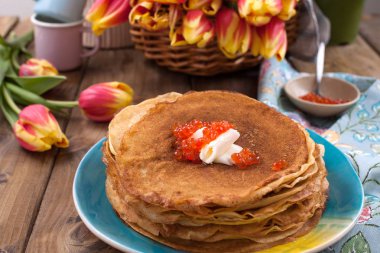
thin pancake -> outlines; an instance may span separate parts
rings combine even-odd
[[[136,231],[154,240],[179,250],[185,250],[191,252],[221,252],[225,253],[230,252],[250,252],[270,248],[276,245],[283,244],[292,241],[301,236],[307,233],[316,226],[321,216],[323,208],[318,208],[315,213],[302,227],[286,238],[270,243],[259,243],[246,239],[240,239],[224,240],[212,243],[189,240],[185,240],[176,238],[166,238],[156,235],[141,228],[141,226],[146,227],[145,223],[149,223],[148,221],[144,221],[144,219],[140,219],[141,223],[139,224],[128,222],[125,217],[121,217],[124,221]],[[117,196],[116,194],[112,194],[113,189],[110,186],[107,181],[106,187],[107,193],[113,196]],[[118,200],[115,198],[109,198],[113,207],[118,206]]]
[[[125,131],[116,161],[121,171],[120,175],[123,188],[127,189],[132,194],[146,202],[185,211],[192,210],[196,212],[198,207],[203,205],[236,206],[243,202],[249,202],[256,191],[271,182],[293,172],[298,171],[308,158],[308,150],[304,133],[295,122],[262,103],[240,94],[216,91],[190,93],[180,97],[173,103],[161,103],[157,105],[128,131]],[[172,127],[177,123],[184,123],[196,118],[205,121],[228,120],[235,125],[242,135],[237,144],[254,150],[262,157],[261,164],[242,170],[219,164],[208,165],[179,162],[174,159]],[[289,164],[287,168],[279,172],[272,171],[271,166],[274,162],[285,158]]]
[[[112,154],[115,155],[117,150],[119,149],[121,138],[126,130],[127,130],[136,123],[152,108],[158,103],[163,102],[171,102],[175,101],[179,97],[183,95],[175,92],[171,92],[158,96],[154,98],[148,99],[136,105],[129,106],[125,108],[117,114],[109,124],[109,130],[108,139],[110,143],[110,149]]]

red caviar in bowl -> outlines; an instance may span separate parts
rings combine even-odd
[[[253,152],[246,148],[244,148],[238,153],[236,153],[232,154],[231,158],[234,163],[240,168],[245,168],[248,166],[259,163],[259,157]]]
[[[285,160],[281,159],[283,160],[280,160],[276,162],[275,161],[272,165],[272,170],[275,171],[280,171],[289,165],[288,164]]]
[[[317,94],[313,92],[310,92],[302,96],[300,96],[301,99],[307,101],[322,104],[339,104],[348,102],[348,101],[341,99],[332,99],[318,95]]]

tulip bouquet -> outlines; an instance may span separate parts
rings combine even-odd
[[[53,65],[46,60],[31,58],[31,54],[26,50],[26,46],[32,40],[32,33],[29,33],[19,38],[14,38],[8,41],[0,37],[0,108],[4,116],[11,126],[18,142],[24,148],[30,151],[45,151],[50,149],[54,146],[64,148],[69,147],[69,141],[61,129],[57,121],[52,112],[61,112],[65,109],[74,107],[78,105],[89,119],[96,121],[107,121],[111,120],[114,114],[132,102],[133,92],[132,88],[126,84],[118,82],[108,82],[93,85],[80,93],[79,101],[60,101],[45,99],[41,95],[66,80],[66,76],[61,76]],[[28,59],[23,64],[19,65],[18,61],[24,58]]]
[[[194,45],[199,48],[203,48],[215,42],[225,56],[231,59],[243,54],[250,52],[255,56],[261,56],[268,58],[275,56],[280,60],[284,58],[287,47],[287,39],[285,27],[285,22],[296,14],[296,5],[298,0],[97,0],[88,12],[86,18],[92,25],[93,31],[98,35],[108,28],[128,21],[132,24],[137,24],[149,31],[156,31],[169,30],[170,44],[174,46]]]

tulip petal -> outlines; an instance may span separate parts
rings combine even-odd
[[[206,15],[213,16],[218,12],[222,5],[222,0],[187,0],[183,5],[184,9],[187,10],[202,10]]]
[[[247,52],[251,44],[251,29],[249,25],[245,20],[241,19],[237,13],[232,9],[224,8],[216,14],[216,30],[219,49],[229,58],[235,58],[238,54],[242,54]]]
[[[265,58],[270,58],[274,56],[279,60],[282,60],[285,56],[287,48],[287,38],[285,26],[285,22],[275,17],[267,25],[253,28],[253,37],[251,49],[252,54],[256,57],[259,53]]]
[[[171,42],[171,46],[181,46],[188,45],[188,44],[183,36],[183,27],[181,26],[182,27],[178,27],[173,34],[170,35]]]
[[[92,25],[92,30],[96,35],[100,35],[107,29],[125,22],[128,21],[128,16],[131,8],[130,5],[130,1],[122,0],[97,0],[94,4],[90,9],[86,17],[86,18]]]
[[[244,18],[248,22],[256,26],[261,26],[269,23],[272,17],[278,15],[281,11],[283,7],[281,0],[238,0],[238,9],[240,16]]]
[[[215,33],[215,29],[213,24],[206,16],[201,10],[189,10],[183,20],[183,36],[187,43],[192,45],[193,44],[197,44],[198,47],[205,47],[214,37]]]
[[[282,0],[283,7],[281,11],[278,16],[281,20],[287,21],[292,18],[292,17],[296,15],[296,8],[295,10],[298,0]]]
[[[129,15],[129,19],[130,23],[137,23],[144,28],[150,31],[157,31],[165,29],[169,26],[169,13],[161,11],[160,6],[162,5],[147,1],[142,1],[133,7]]]

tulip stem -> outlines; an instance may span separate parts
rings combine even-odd
[[[11,109],[18,115],[21,111],[20,109],[13,100],[10,94],[9,95],[9,91],[4,87],[6,86],[2,86],[2,90],[4,98],[10,108]]]
[[[76,101],[63,101],[47,100],[40,96],[34,93],[24,89],[16,85],[9,83],[5,83],[6,87],[10,92],[15,94],[17,96],[30,103],[37,104],[42,104],[52,109],[57,109],[57,110],[65,108],[71,108],[77,106],[78,102]]]
[[[78,101],[64,101],[50,100],[46,100],[48,103],[53,105],[67,108],[71,108],[73,107],[78,106]]]
[[[7,110],[6,105],[5,107],[3,96],[1,96],[0,99],[0,105],[1,111],[2,111],[4,116],[11,126],[12,128],[13,126],[17,120],[17,115],[16,115],[11,111]]]

